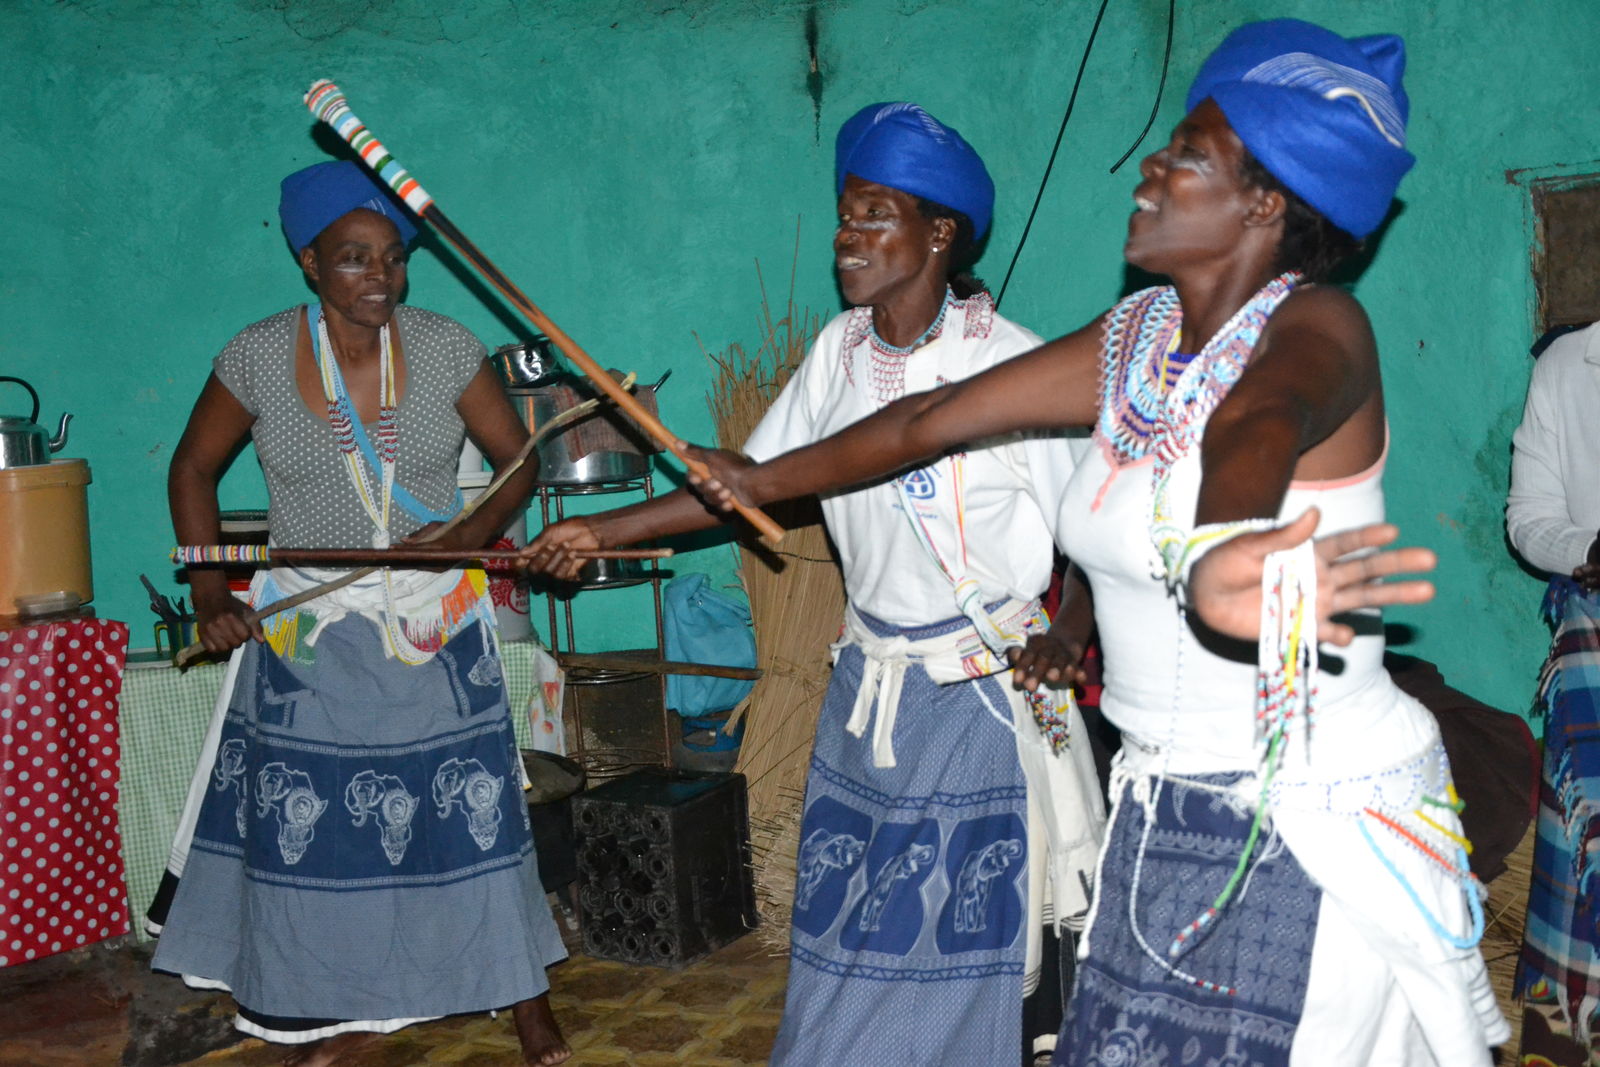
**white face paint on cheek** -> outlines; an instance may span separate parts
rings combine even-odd
[[[896,228],[897,223],[892,220],[866,220],[852,224],[854,228],[861,231],[878,232],[884,232]]]

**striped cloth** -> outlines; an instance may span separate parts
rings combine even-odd
[[[1594,855],[1600,835],[1600,594],[1584,594],[1572,579],[1562,576],[1551,580],[1542,608],[1555,633],[1541,676],[1535,708],[1545,714],[1545,747],[1532,880],[1525,933],[1515,990],[1517,997],[1559,1003],[1579,1042],[1590,1044],[1600,1012],[1600,866]]]

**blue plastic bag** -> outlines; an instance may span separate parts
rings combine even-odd
[[[663,618],[666,659],[726,666],[755,667],[756,649],[749,606],[743,601],[714,590],[704,572],[680,575],[666,585],[663,595]],[[685,718],[729,711],[747,696],[755,684],[748,680],[669,674],[666,683],[666,704]]]

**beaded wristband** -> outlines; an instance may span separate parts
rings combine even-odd
[[[1187,531],[1174,525],[1159,527],[1155,530],[1156,544],[1161,555],[1168,587],[1177,595],[1182,606],[1189,607],[1188,584],[1193,568],[1204,555],[1216,547],[1242,534],[1275,529],[1279,524],[1275,519],[1259,518],[1204,524]]]

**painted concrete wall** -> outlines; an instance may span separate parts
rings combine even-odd
[[[338,79],[358,112],[427,186],[455,221],[602,363],[675,376],[662,394],[665,420],[687,437],[708,438],[706,347],[756,341],[758,259],[774,292],[783,292],[800,223],[799,299],[827,314],[839,309],[829,270],[831,133],[856,107],[880,99],[915,99],[965,132],[989,162],[1000,190],[994,237],[979,270],[998,285],[1021,231],[1097,6],[1087,0],[910,0],[610,2],[255,0],[20,0],[0,5],[0,87],[7,253],[0,261],[0,373],[26,376],[44,395],[46,413],[77,412],[68,454],[90,459],[97,605],[103,615],[149,623],[137,573],[167,578],[164,468],[213,355],[237,328],[306,297],[274,217],[278,178],[328,152],[298,98],[316,76]],[[1238,22],[1288,13],[1350,33],[1400,31],[1411,47],[1412,145],[1421,162],[1400,190],[1404,207],[1357,287],[1381,338],[1393,430],[1389,507],[1409,539],[1439,550],[1441,595],[1433,605],[1390,615],[1454,684],[1506,708],[1524,707],[1546,641],[1535,614],[1540,586],[1510,559],[1501,530],[1509,448],[1527,377],[1532,316],[1527,195],[1507,170],[1581,169],[1599,156],[1600,100],[1588,45],[1600,35],[1600,5],[1584,0],[1491,6],[1474,0],[1186,0],[1179,7],[1168,89],[1146,152],[1179,115],[1183,89],[1205,52]],[[1119,255],[1134,166],[1107,173],[1146,121],[1160,71],[1167,5],[1159,0],[1112,0],[1058,164],[1004,306],[1007,313],[1047,335],[1081,325],[1125,285]],[[493,347],[525,331],[440,245],[428,242],[414,258],[410,301],[458,317]],[[586,648],[623,647],[648,640],[637,603],[622,589],[580,600],[579,633]],[[247,454],[224,485],[224,507],[262,505],[261,478]],[[731,552],[719,547],[678,560],[680,568],[731,574]],[[17,411],[22,398],[0,393],[0,411]]]

